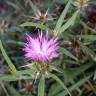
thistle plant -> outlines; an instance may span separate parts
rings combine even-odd
[[[96,86],[95,82],[96,78],[96,25],[96,10],[95,12],[96,4],[96,0],[92,1],[86,0],[4,0],[0,0],[0,9],[1,11],[0,16],[3,18],[0,18],[0,33],[4,33],[4,35],[0,34],[0,91],[0,96],[96,96]],[[51,23],[47,21],[52,20]],[[55,8],[56,4],[58,6]],[[74,7],[71,5],[74,4]],[[4,12],[2,11],[4,8]],[[8,28],[8,24],[10,24],[9,26]],[[6,8],[2,7],[5,6]]]
[[[50,66],[50,62],[53,58],[57,58],[59,56],[58,49],[59,47],[58,42],[56,37],[52,37],[52,38],[50,37],[49,39],[48,32],[46,32],[44,36],[41,31],[37,36],[32,38],[31,36],[27,34],[26,36],[26,40],[25,47],[24,46],[23,50],[25,53],[25,58],[30,61],[32,62],[36,62],[37,70],[40,71],[45,71],[46,74],[48,70],[48,68],[49,64]]]

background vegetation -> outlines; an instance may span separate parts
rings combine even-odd
[[[81,6],[77,4],[76,6],[75,1],[77,0],[21,0],[0,0],[0,96],[96,96],[96,41],[96,2],[95,0],[91,0],[87,4],[87,6],[83,5]],[[48,30],[50,36],[54,35],[58,37],[59,46],[60,46],[59,50],[60,54],[59,58],[52,60],[51,64],[50,65],[50,69],[48,75],[43,74],[39,75],[36,79],[36,74],[34,74],[35,68],[31,66],[31,68],[26,67],[24,66],[30,63],[25,59],[24,54],[22,51],[22,49],[24,46],[25,37],[26,33],[27,33],[33,36],[39,34],[37,33],[41,31],[41,29],[43,33],[47,31]],[[79,0],[82,1],[87,1],[85,0]],[[76,3],[80,3],[79,1]],[[41,11],[41,16],[40,14]]]

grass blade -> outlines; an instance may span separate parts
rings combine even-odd
[[[4,57],[4,58],[6,61],[9,67],[12,74],[15,75],[16,75],[17,71],[14,65],[11,61],[4,49],[2,43],[0,39],[0,47],[2,54]]]

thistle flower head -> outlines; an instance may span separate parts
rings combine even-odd
[[[74,3],[74,7],[75,5],[78,9],[86,7],[88,5],[88,1],[90,0],[76,0]]]
[[[5,19],[4,21],[1,17],[0,20],[0,32],[2,33],[6,31],[7,31],[8,27],[8,24],[6,24]]]
[[[35,17],[30,17],[42,24],[46,24],[48,20],[49,21],[54,19],[52,18],[48,18],[48,10],[44,13],[42,13],[38,10],[36,14],[35,13]]]
[[[37,36],[33,38],[32,37],[28,35],[26,36],[26,40],[25,47],[23,49],[25,52],[25,57],[29,60],[36,61],[37,62],[41,62],[45,64],[50,60],[53,58],[54,58],[58,57],[59,53],[57,52],[58,48],[58,45],[57,38],[54,37],[50,38],[48,36],[48,32],[44,35],[41,34],[43,33],[39,33],[38,36]]]

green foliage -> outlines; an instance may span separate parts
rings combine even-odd
[[[15,67],[8,56],[7,55],[2,45],[1,40],[0,43],[0,47],[3,55],[10,69],[10,70],[14,76],[17,74],[17,71]]]
[[[55,30],[59,30],[59,27],[60,29],[63,23],[63,20],[65,17],[67,13],[71,3],[71,0],[69,0],[68,3],[60,16],[56,25],[56,26]]]
[[[27,22],[20,25],[22,27],[30,26],[39,28],[43,30],[47,30],[48,28],[44,25],[37,23],[29,22]]]
[[[63,53],[68,56],[75,60],[77,60],[77,58],[66,49],[64,48],[59,48],[59,50],[62,54]]]
[[[67,22],[63,25],[62,26],[59,30],[60,33],[64,32],[66,30],[71,26],[75,24],[74,23],[79,12],[79,10],[77,10]]]
[[[0,82],[0,96],[55,96],[95,96],[96,94],[96,86],[95,82],[96,78],[96,29],[96,23],[93,17],[96,17],[96,14],[92,14],[95,13],[93,12],[95,8],[91,9],[92,13],[91,18],[90,16],[91,12],[90,14],[86,12],[86,7],[82,7],[81,9],[77,9],[77,8],[74,4],[74,0],[2,0],[4,1],[0,1]],[[58,38],[59,48],[58,50],[60,54],[58,58],[50,60],[48,66],[46,65],[42,66],[41,62],[39,62],[41,67],[42,67],[46,66],[42,72],[38,69],[38,66],[35,66],[37,63],[33,61],[29,61],[24,58],[24,53],[21,49],[25,46],[24,41],[26,33],[30,34],[34,37],[39,33],[38,29],[42,31],[42,34],[46,34],[44,32],[48,31],[49,33],[50,38],[54,36]],[[95,7],[95,0],[94,1],[90,1]],[[91,8],[92,5],[87,7],[87,8]],[[45,19],[45,23],[41,23],[44,21]],[[7,68],[4,67],[6,66]]]

